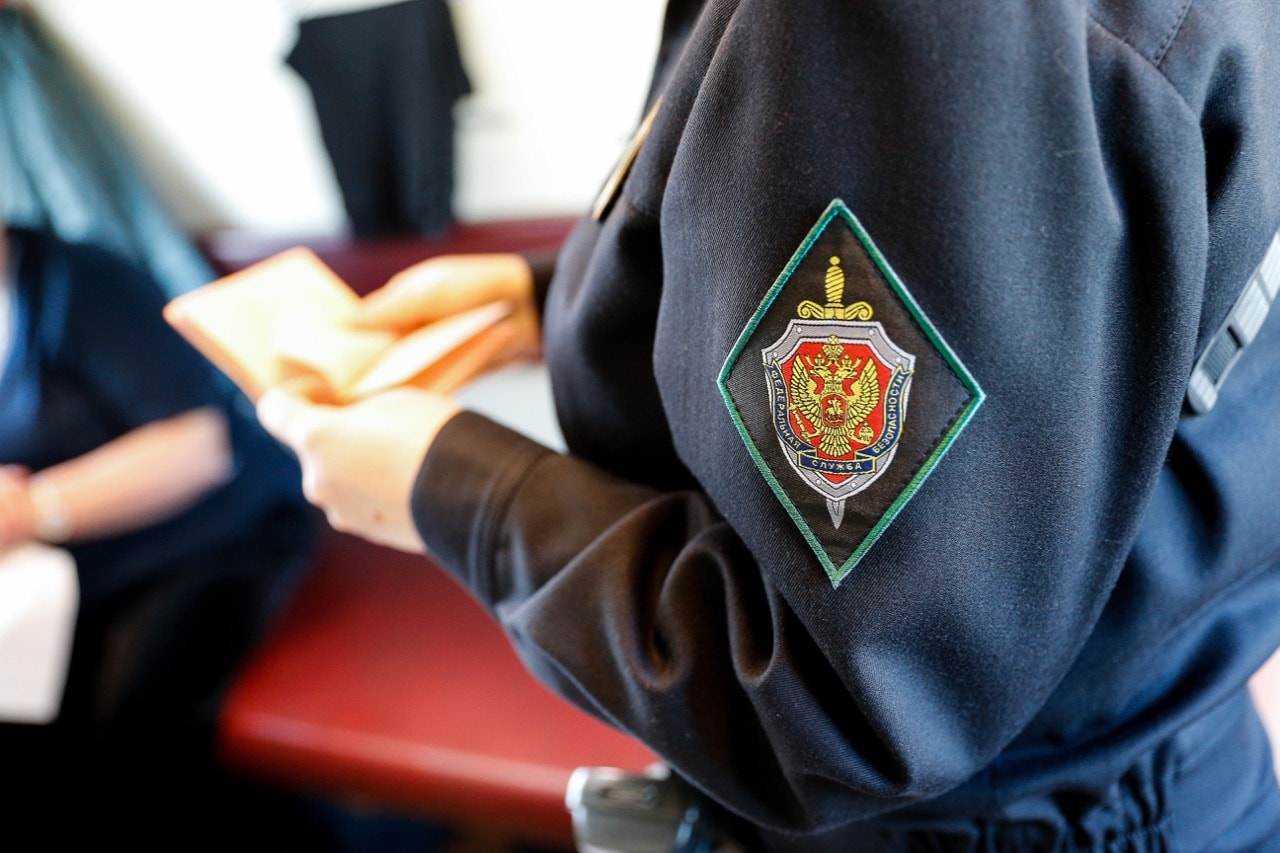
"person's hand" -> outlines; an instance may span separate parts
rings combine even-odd
[[[23,466],[3,465],[0,469],[0,550],[34,539],[37,527],[37,514],[28,490],[29,472]]]
[[[257,414],[266,429],[296,452],[302,469],[304,495],[323,510],[333,528],[402,550],[421,553],[425,550],[410,511],[411,492],[421,463],[437,433],[461,407],[447,397],[412,388],[396,388],[340,408],[308,399],[305,389],[298,385],[269,389],[258,401]]]
[[[384,286],[365,297],[352,320],[357,325],[401,331],[414,328],[493,301],[504,300],[511,305],[511,313],[494,332],[494,338],[501,338],[505,345],[497,349],[483,369],[492,369],[515,359],[537,357],[540,349],[540,325],[534,298],[532,272],[526,260],[516,253],[438,256],[408,267],[390,278]]]

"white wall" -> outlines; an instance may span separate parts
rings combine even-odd
[[[470,219],[518,215],[531,211],[580,212],[588,207],[639,120],[658,41],[664,0],[452,0],[451,6],[475,92],[459,107],[459,214]]]
[[[341,200],[320,138],[306,85],[283,63],[294,38],[294,0],[28,0],[27,5],[64,53],[84,73],[179,222],[194,233],[230,228],[292,235],[333,233],[345,228]],[[659,32],[663,0],[449,0],[474,92],[458,105],[458,162],[455,208],[458,217],[470,221],[579,212],[587,206],[639,116]]]

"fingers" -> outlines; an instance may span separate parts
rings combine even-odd
[[[316,406],[306,398],[302,390],[294,387],[295,383],[287,383],[269,389],[260,396],[256,408],[258,420],[268,432],[280,441],[296,450],[304,445],[316,419],[314,412]]]
[[[422,325],[495,300],[504,299],[519,303],[532,300],[532,274],[526,261],[518,254],[490,254],[437,256],[410,267],[393,276],[383,287],[365,297],[353,320],[359,326],[400,329]]]
[[[334,511],[327,503],[327,497],[321,483],[324,460],[317,457],[319,435],[323,429],[325,412],[335,410],[322,404],[313,403],[304,396],[306,388],[298,387],[298,383],[292,382],[271,388],[258,399],[257,416],[264,428],[278,440],[293,450],[299,461],[302,477],[302,491],[308,501],[324,509],[332,524]]]
[[[451,279],[454,265],[446,258],[433,258],[405,269],[390,278],[384,286],[365,297],[355,315],[354,320],[358,325],[395,328],[419,324],[446,316],[464,307],[458,303],[463,294],[459,294]]]
[[[340,407],[313,403],[288,387],[277,387],[260,396],[257,413],[266,430],[296,451],[301,468],[303,493],[310,502],[323,509],[332,527],[413,552],[423,550],[410,509],[411,493],[421,462],[439,429],[459,411],[456,401],[417,389],[397,388]]]

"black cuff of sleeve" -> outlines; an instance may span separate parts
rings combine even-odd
[[[502,535],[502,525],[513,496],[536,462],[553,451],[522,435],[473,412],[463,411],[448,421],[432,443],[417,476],[410,505],[415,523],[431,558],[469,588],[478,599],[491,609],[501,591],[493,582],[493,557]]]

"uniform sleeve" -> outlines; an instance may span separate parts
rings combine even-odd
[[[1252,128],[1275,125],[1261,99],[1222,94],[1251,80],[1238,56],[1266,54],[1260,35],[1217,53],[1201,41],[1224,33],[1174,15],[1123,31],[1124,21],[1098,22],[1078,3],[709,3],[664,94],[662,111],[591,256],[566,278],[564,259],[548,300],[548,321],[598,330],[573,358],[577,374],[553,373],[568,432],[581,432],[644,392],[644,365],[613,396],[594,383],[631,326],[653,323],[652,380],[674,447],[696,485],[683,491],[638,484],[646,460],[633,458],[630,480],[580,459],[551,452],[471,414],[450,421],[427,454],[414,497],[415,516],[429,550],[491,609],[541,679],[649,745],[684,776],[750,821],[794,831],[831,827],[944,793],[981,772],[1037,718],[1089,639],[1121,573],[1181,413],[1188,374],[1219,306],[1229,305],[1280,223],[1280,207],[1263,190],[1277,146]],[[911,292],[918,308],[986,391],[985,403],[911,496],[893,507],[875,543],[837,585],[757,465],[716,388],[722,366],[821,211],[835,197],[847,202]],[[653,282],[604,285],[634,269],[662,271],[654,315],[613,317],[610,310]]]
[[[737,535],[702,491],[665,492],[626,481],[576,458],[556,453],[479,415],[463,412],[448,423],[428,452],[414,492],[414,513],[431,556],[454,574],[499,621],[532,672],[579,706],[644,741],[667,762],[731,809],[760,824],[803,830],[835,825],[941,792],[970,774],[986,756],[968,753],[970,734],[958,730],[977,709],[971,696],[958,696],[939,681],[902,695],[904,658],[874,670],[865,695],[848,689],[845,677],[822,661],[834,638],[811,636]],[[905,741],[919,727],[933,730],[928,742]],[[900,695],[876,693],[876,683]]]
[[[224,404],[223,396],[206,361],[163,320],[164,294],[144,272],[107,252],[83,246],[72,248],[68,264],[68,303],[62,353],[70,369],[83,378],[85,390],[97,397],[101,406],[114,414],[121,432],[204,406]]]

